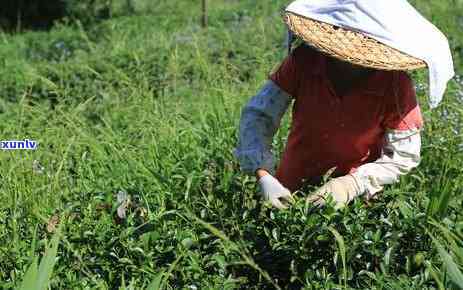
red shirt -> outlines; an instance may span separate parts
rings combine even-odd
[[[367,81],[342,96],[337,96],[327,75],[326,66],[328,57],[305,46],[301,46],[286,58],[277,71],[270,76],[271,80],[295,99],[293,109],[291,131],[277,173],[278,180],[292,191],[299,189],[306,182],[315,183],[332,168],[336,166],[335,176],[348,174],[363,164],[375,161],[381,156],[386,129],[404,130],[422,127],[423,122],[412,82],[405,72],[396,72],[376,70],[368,77]]]

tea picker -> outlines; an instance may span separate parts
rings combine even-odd
[[[308,184],[322,186],[306,200],[317,205],[323,205],[329,196],[341,207],[359,195],[369,199],[382,191],[384,186],[398,181],[400,176],[408,173],[420,163],[421,132],[423,122],[413,83],[406,72],[426,67],[429,71],[429,98],[431,107],[436,107],[443,97],[447,83],[454,75],[452,58],[446,37],[432,24],[422,16],[405,0],[298,0],[290,4],[285,10],[284,19],[289,29],[290,48],[294,38],[299,39],[302,44],[296,45],[260,90],[243,108],[240,122],[239,143],[235,152],[244,172],[256,175],[263,198],[278,208],[285,208],[292,199],[291,193]],[[273,138],[280,125],[281,118],[292,103],[291,127],[287,142],[276,172],[274,170],[275,159],[271,149]],[[330,180],[323,184],[322,177],[328,172],[332,172]]]

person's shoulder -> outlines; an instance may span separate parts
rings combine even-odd
[[[407,72],[405,71],[398,71],[396,72],[397,74],[398,82],[403,85],[407,85],[408,86],[412,85],[413,82],[411,78]]]
[[[297,58],[307,60],[314,60],[319,58],[322,57],[322,54],[315,49],[310,46],[306,44],[302,44],[300,45],[292,51],[292,54]]]
[[[403,94],[411,95],[415,95],[415,88],[413,80],[411,78],[407,72],[403,71],[398,71],[397,74],[397,80],[399,88],[400,93]]]
[[[324,59],[324,55],[320,52],[306,44],[302,44],[293,50],[290,57],[295,65],[297,66],[299,71],[306,76],[320,71],[318,67],[322,64]]]
[[[381,81],[381,83],[385,84],[389,91],[390,90],[399,90],[400,92],[414,90],[414,85],[413,81],[409,75],[406,71],[393,71],[379,70],[379,78]]]
[[[405,71],[384,71],[385,78],[385,83],[387,83],[388,87],[385,91],[386,94],[384,96],[386,105],[394,111],[399,107],[405,110],[410,110],[415,107],[418,107],[419,105],[417,101],[414,83],[409,74]]]
[[[400,85],[406,84],[404,85],[410,85],[412,84],[412,80],[408,73],[405,71],[387,71],[387,75],[388,74],[391,81],[391,82],[395,82],[395,85],[401,84]]]

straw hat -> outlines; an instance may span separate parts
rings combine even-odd
[[[289,12],[285,12],[284,19],[290,30],[297,36],[307,43],[323,53],[341,60],[365,67],[386,70],[412,70],[426,67],[426,62],[401,52],[360,33],[350,30],[314,20]]]

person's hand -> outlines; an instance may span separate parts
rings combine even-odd
[[[361,193],[357,182],[354,177],[350,175],[344,176],[332,179],[312,194],[307,198],[307,202],[312,203],[317,206],[324,206],[330,195],[335,203],[335,207],[340,208],[344,206],[352,200]]]
[[[275,178],[271,174],[267,174],[259,178],[258,182],[261,189],[261,193],[265,200],[270,202],[273,206],[279,209],[286,209],[289,203],[294,201],[290,191],[286,188]]]

